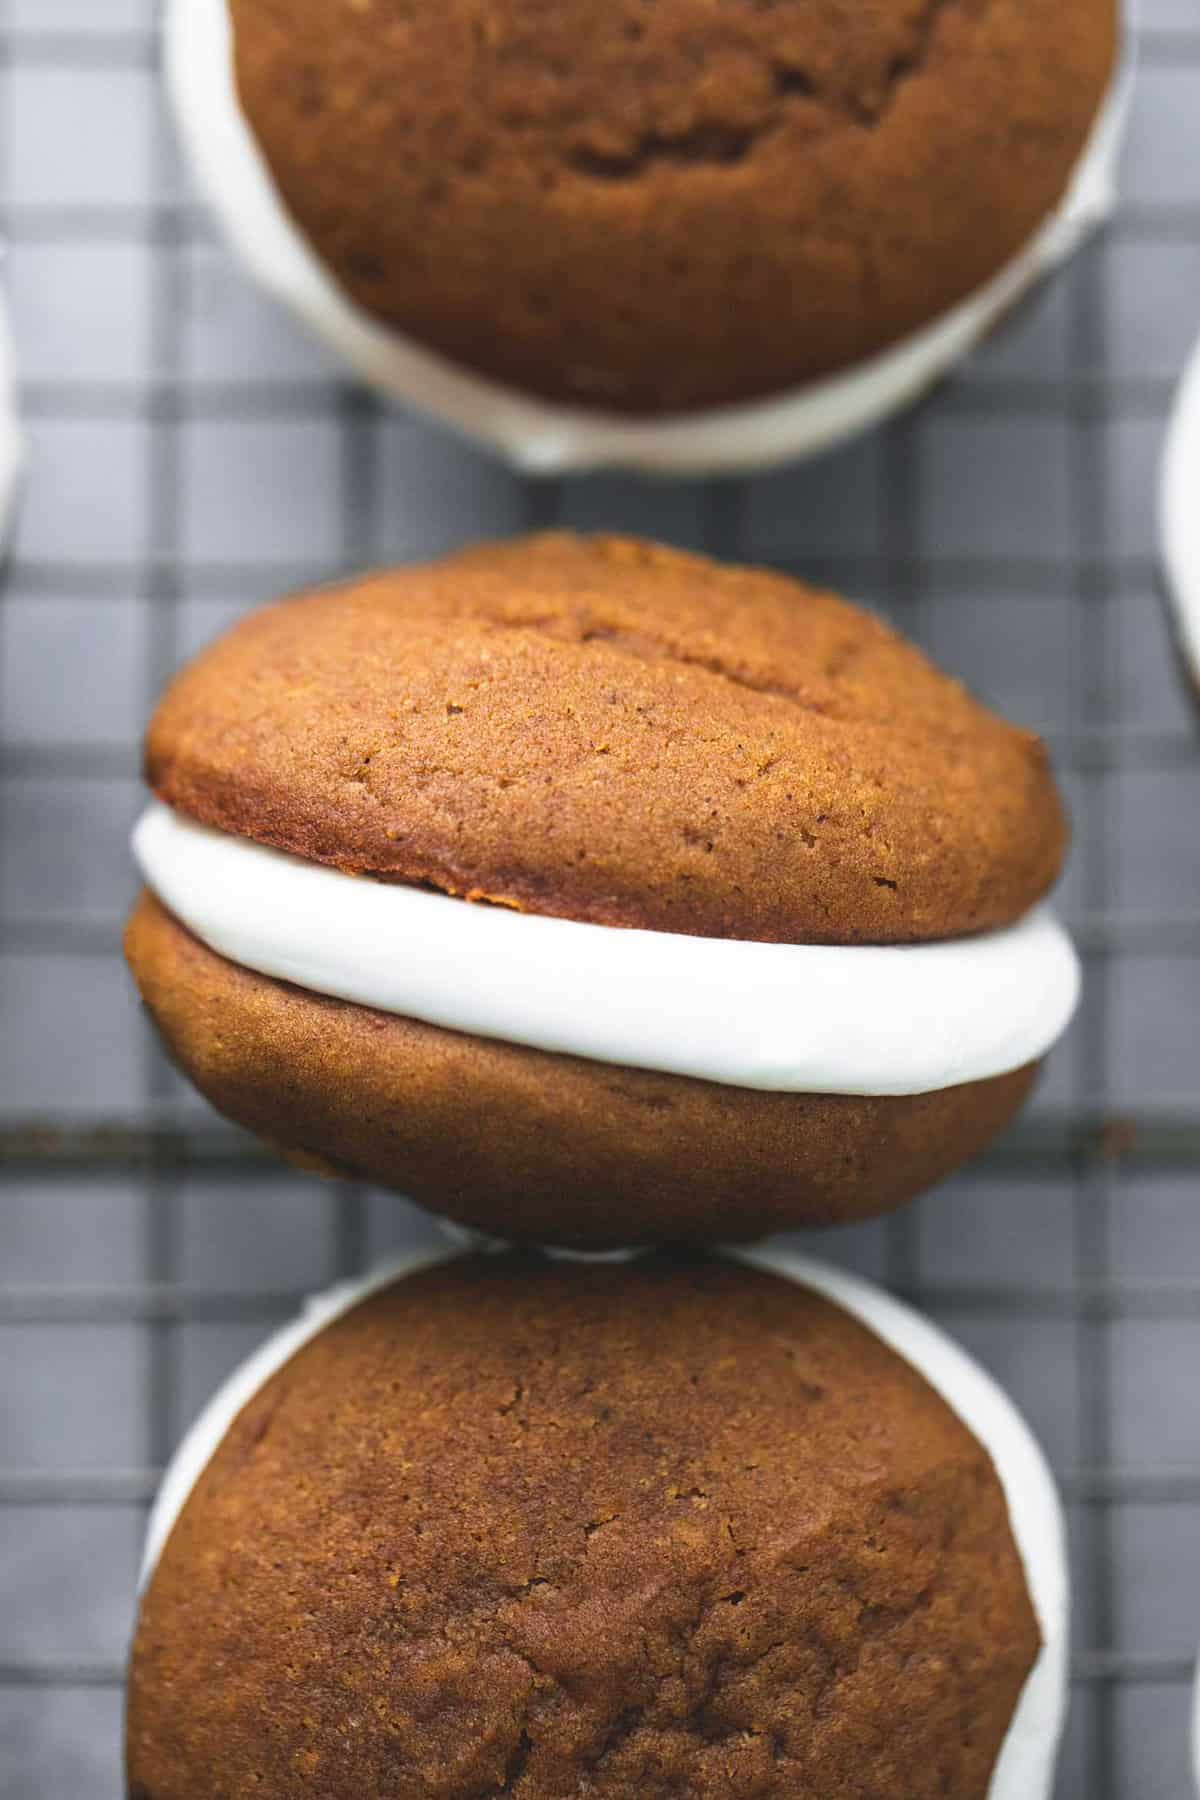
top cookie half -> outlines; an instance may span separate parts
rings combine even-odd
[[[1117,0],[680,0],[446,0],[420,7],[397,0],[229,0],[240,102],[287,209],[342,288],[376,318],[457,363],[533,394],[625,413],[667,413],[757,399],[861,361],[942,314],[999,272],[1062,202],[1115,69]]]
[[[147,744],[147,778],[161,799],[200,822],[324,864],[529,911],[618,926],[766,941],[843,944],[938,940],[995,928],[1017,920],[1055,881],[1066,841],[1063,813],[1041,741],[1000,721],[873,615],[791,580],[633,541],[554,534],[478,548],[429,566],[403,568],[285,601],[249,616],[174,678],[152,721]]]

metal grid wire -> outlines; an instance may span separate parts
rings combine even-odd
[[[1088,960],[1085,1007],[1024,1121],[980,1164],[896,1219],[816,1238],[810,1247],[887,1280],[940,1318],[999,1374],[1047,1443],[1069,1505],[1076,1583],[1074,1702],[1059,1790],[1062,1800],[1179,1800],[1188,1790],[1184,1725],[1200,1605],[1200,1433],[1195,1396],[1200,1324],[1200,754],[1155,591],[1152,475],[1170,390],[1200,315],[1200,33],[1191,0],[1142,0],[1140,79],[1119,215],[1111,229],[919,412],[821,463],[748,481],[657,486],[620,477],[527,481],[357,390],[243,283],[180,174],[159,105],[152,0],[0,0],[0,203],[34,456],[22,521],[0,599],[0,1792],[9,1800],[118,1795],[121,1670],[143,1512],[171,1447],[214,1383],[312,1287],[432,1228],[395,1198],[295,1177],[215,1119],[166,1067],[139,1020],[117,956],[119,919],[131,893],[125,834],[137,804],[137,738],[154,696],[177,661],[244,607],[317,576],[555,520],[640,530],[827,580],[881,607],[980,690],[1048,736],[1074,807],[1078,841],[1063,903]]]

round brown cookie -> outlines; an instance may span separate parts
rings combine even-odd
[[[616,0],[443,0],[435,7],[374,0],[333,7],[321,0],[230,0],[240,101],[286,206],[340,286],[374,316],[459,364],[538,395],[629,413],[663,413],[736,402],[789,388],[862,360],[938,316],[995,275],[1060,202],[1114,68],[1117,0],[892,0],[856,7],[839,0]]]
[[[1038,1645],[1038,1629],[998,1475],[982,1446],[920,1374],[843,1311],[796,1284],[723,1262],[652,1259],[616,1267],[562,1267],[512,1257],[461,1259],[395,1283],[324,1329],[261,1388],[236,1419],[184,1505],[145,1593],[131,1659],[126,1752],[131,1800],[216,1800],[216,1795],[461,1800],[502,1792],[529,1800],[580,1796],[809,1800],[982,1800]]]
[[[819,944],[943,939],[1010,924],[1048,890],[1059,870],[1066,836],[1062,811],[1041,741],[998,720],[876,617],[785,577],[636,542],[552,534],[474,550],[426,567],[401,568],[254,613],[176,677],[154,717],[147,745],[147,778],[162,799],[202,822],[324,863],[541,913],[700,935]]]
[[[982,1149],[1016,1112],[1033,1083],[1035,1068],[919,1096],[865,1097],[767,1093],[552,1054],[456,1032],[324,997],[253,973],[214,954],[145,894],[128,926],[124,945],[141,993],[175,1061],[215,1107],[307,1168],[365,1177],[404,1192],[437,1214],[505,1238],[594,1249],[636,1242],[739,1240],[801,1226],[842,1223],[887,1211],[916,1196]]]

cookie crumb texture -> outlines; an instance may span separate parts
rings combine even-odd
[[[1050,887],[1061,865],[1066,824],[1041,741],[1000,721],[875,616],[787,578],[634,541],[552,534],[472,550],[426,567],[406,567],[275,605],[249,616],[174,679],[147,737],[147,778],[162,799],[202,822],[329,865],[538,913],[700,935],[821,944],[948,939],[1013,922]]]
[[[986,1452],[920,1376],[848,1316],[795,1284],[718,1261],[565,1268],[512,1257],[462,1260],[396,1283],[312,1340],[244,1409],[193,1491],[148,1588],[133,1649],[126,1728],[131,1800],[213,1800],[223,1797],[419,1800],[595,1796],[816,1800],[982,1800],[1039,1639],[1001,1488]]]
[[[1059,204],[1115,65],[1116,0],[900,0],[849,6],[842,0],[566,0],[231,0],[239,97],[287,208],[342,288],[376,318],[455,362],[524,391],[609,411],[654,414],[739,402],[794,387],[869,356],[925,324],[987,282]]]

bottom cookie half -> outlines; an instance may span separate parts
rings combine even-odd
[[[145,893],[126,928],[126,953],[143,998],[175,1060],[213,1106],[299,1163],[389,1186],[456,1222],[513,1240],[591,1249],[644,1242],[746,1240],[785,1229],[843,1223],[889,1211],[919,1194],[979,1151],[1012,1117],[1034,1083],[1035,1064],[993,1079],[911,1097],[862,1097],[765,1093],[557,1055],[451,1031],[322,996],[253,973],[215,955]]]

